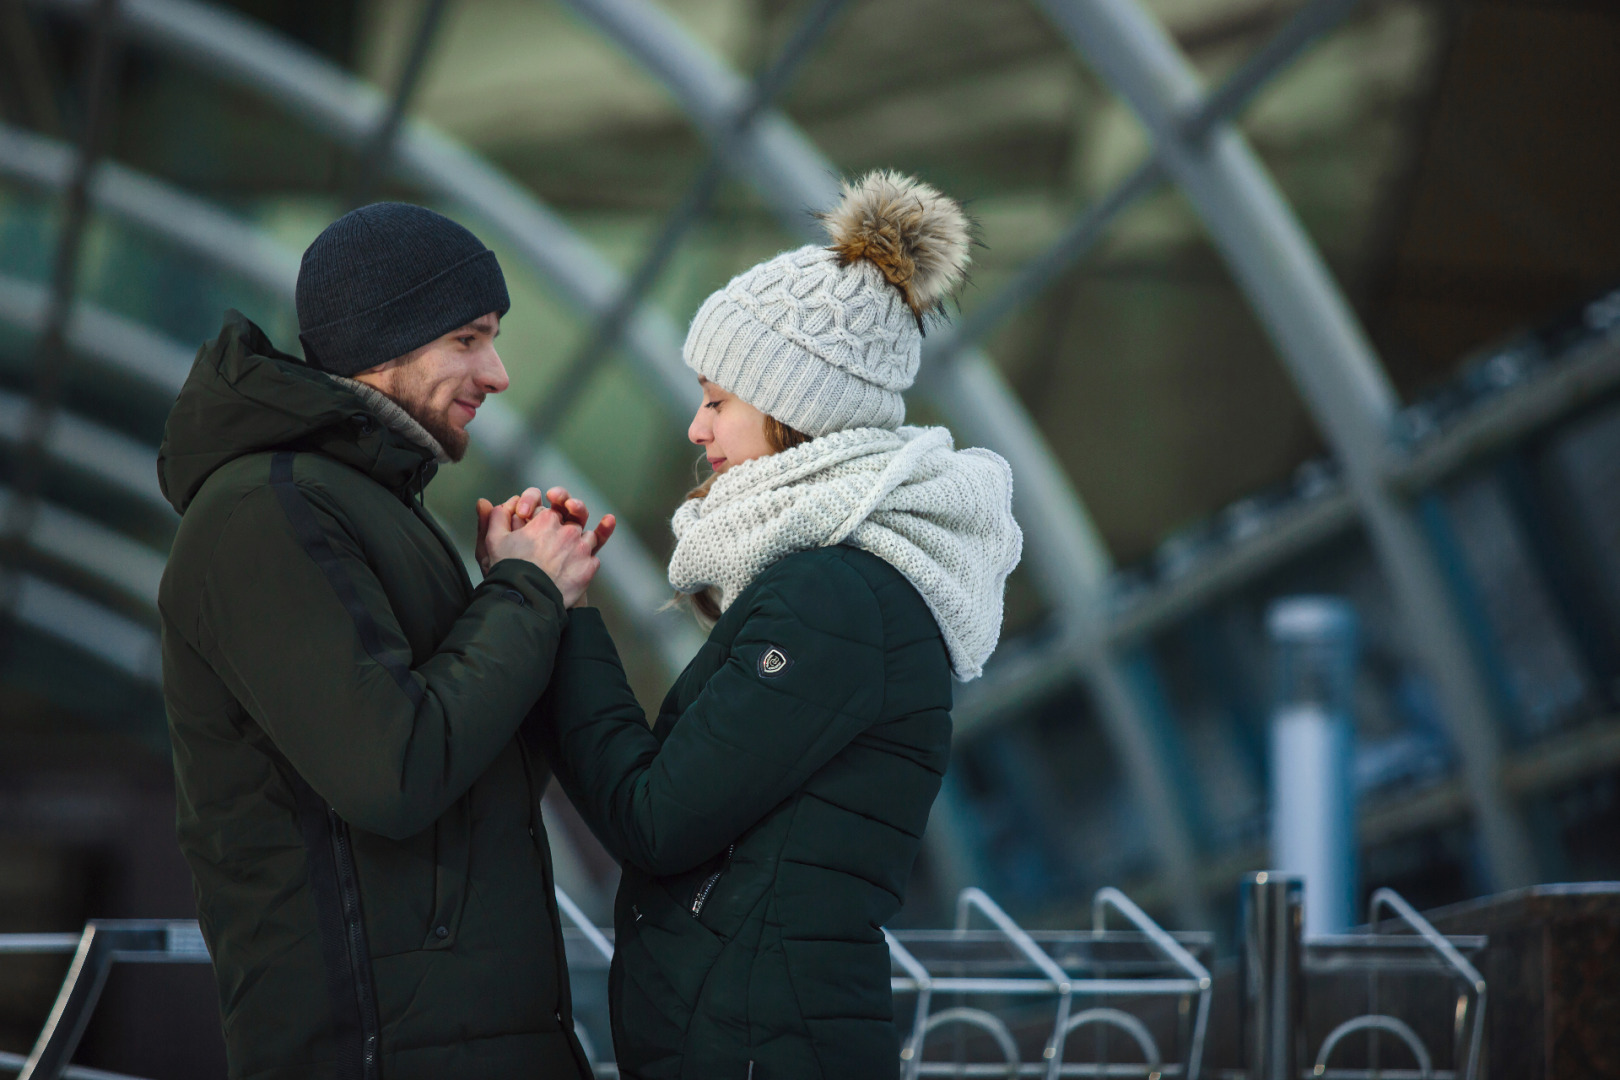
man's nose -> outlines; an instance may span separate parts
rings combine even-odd
[[[489,351],[490,360],[479,373],[479,384],[486,394],[495,394],[505,391],[509,386],[510,380],[507,372],[496,351],[492,347]]]

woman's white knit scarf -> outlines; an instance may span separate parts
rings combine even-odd
[[[954,450],[950,432],[943,428],[902,427],[895,431],[872,427],[838,431],[781,452],[738,464],[716,478],[706,498],[685,501],[671,520],[678,541],[669,568],[669,583],[680,592],[694,593],[713,585],[723,611],[766,568],[789,553],[845,543],[867,550],[898,569],[920,593],[940,627],[958,680],[977,678],[1000,637],[1005,579],[1021,558],[1022,533],[1011,512],[1012,473],[1004,459],[985,449]]]

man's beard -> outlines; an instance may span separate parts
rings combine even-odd
[[[448,416],[448,410],[438,411],[431,402],[431,388],[416,380],[406,371],[396,380],[394,400],[435,439],[452,462],[459,462],[465,457],[470,441],[467,432],[452,425]]]

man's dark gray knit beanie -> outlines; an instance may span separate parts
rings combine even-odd
[[[404,203],[376,203],[350,212],[328,226],[304,253],[296,286],[296,304],[305,356],[313,365],[333,374],[351,376],[405,354],[490,312],[505,315],[511,304],[497,257],[466,228],[431,210]]]

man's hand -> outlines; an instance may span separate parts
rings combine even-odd
[[[598,543],[594,532],[588,533],[577,524],[563,521],[559,514],[539,513],[525,524],[516,518],[517,501],[509,500],[504,505],[488,507],[483,550],[490,565],[512,557],[531,562],[547,574],[562,594],[565,607],[575,607],[599,566],[599,560],[593,555]],[[485,515],[485,507],[480,505],[481,520]]]

